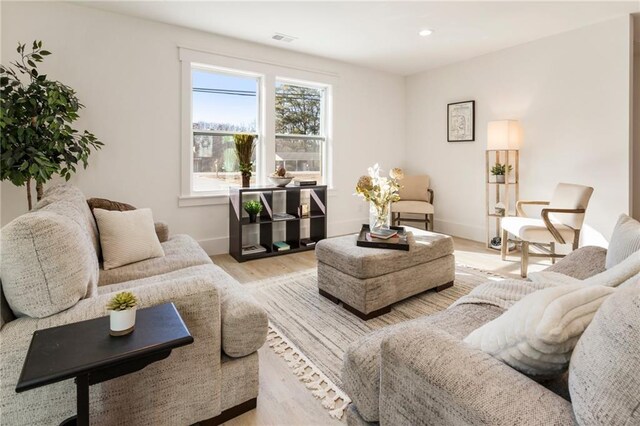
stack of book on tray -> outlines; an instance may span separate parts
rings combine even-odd
[[[242,247],[242,255],[247,255],[266,252],[266,248],[264,246],[260,245],[248,245]]]
[[[282,251],[290,250],[290,245],[283,241],[279,241],[279,242],[273,242],[274,250],[279,252]]]
[[[391,238],[397,235],[398,234],[397,230],[389,229],[381,229],[377,230],[373,230],[369,232],[369,235],[373,238],[381,239],[386,240]]]

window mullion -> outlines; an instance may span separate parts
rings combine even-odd
[[[264,143],[261,143],[262,152],[261,159],[261,169],[259,173],[260,179],[263,179],[273,171],[275,163],[275,120],[276,122],[275,107],[276,79],[274,75],[266,75],[262,80],[263,85],[262,89],[263,99],[262,105],[263,109],[261,126],[263,130],[261,135]]]

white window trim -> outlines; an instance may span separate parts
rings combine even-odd
[[[228,204],[228,189],[211,192],[192,192],[193,170],[192,151],[192,84],[191,77],[192,67],[219,72],[227,72],[233,75],[245,75],[259,78],[260,87],[258,96],[260,129],[256,129],[260,136],[257,148],[260,150],[256,167],[257,184],[265,184],[266,172],[272,168],[275,163],[275,88],[276,80],[312,87],[321,87],[325,89],[325,96],[323,108],[324,128],[326,132],[323,154],[323,175],[331,197],[337,194],[333,187],[333,152],[332,148],[333,116],[333,108],[326,108],[326,105],[333,105],[333,87],[338,84],[337,74],[259,60],[255,60],[217,53],[183,47],[179,47],[179,59],[181,63],[181,175],[180,195],[178,197],[178,207],[185,207]]]

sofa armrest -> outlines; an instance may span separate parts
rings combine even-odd
[[[166,242],[169,238],[169,228],[167,223],[163,222],[155,222],[154,225],[156,234],[158,238],[160,243]]]
[[[520,425],[525,424],[556,425],[571,425],[575,423],[570,403],[529,378],[482,351],[474,349],[445,332],[433,327],[416,326],[402,333],[393,335],[383,340],[381,348],[380,424],[407,425],[425,425],[444,424],[467,425],[487,424],[492,425]]]
[[[607,250],[601,247],[593,246],[585,246],[573,251],[549,267],[544,270],[560,273],[580,280],[584,280],[592,276],[605,271],[605,262]]]
[[[218,415],[220,411],[221,358],[220,353],[220,307],[218,291],[212,280],[206,277],[188,277],[133,289],[142,308],[168,302],[174,303],[194,338],[193,344],[173,350],[169,358],[150,365],[138,372],[91,386],[91,424],[192,424]],[[40,319],[23,317],[6,324],[0,331],[0,394],[3,422],[14,425],[31,424],[57,424],[75,413],[75,386],[72,379],[17,394],[15,389],[33,331],[99,317],[106,315],[105,305],[114,292],[79,301],[74,307],[55,315]]]
[[[234,358],[244,357],[258,350],[266,341],[269,325],[267,312],[245,288],[227,288],[222,297],[221,307],[222,333],[222,348],[225,354]]]

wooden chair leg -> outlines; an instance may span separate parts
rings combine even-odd
[[[428,221],[429,225],[429,231],[433,231],[434,229],[434,214],[430,214],[428,215],[429,217]]]
[[[555,242],[551,242],[550,245],[550,249],[551,255],[552,253],[551,260],[552,264],[555,264],[556,259],[555,256],[556,253],[555,248]]]
[[[525,278],[527,277],[527,273],[529,260],[529,242],[526,241],[522,241],[521,246],[521,277]]]
[[[507,231],[503,229],[502,231],[501,242],[501,258],[503,261],[506,260],[507,253],[508,249],[508,233]]]

